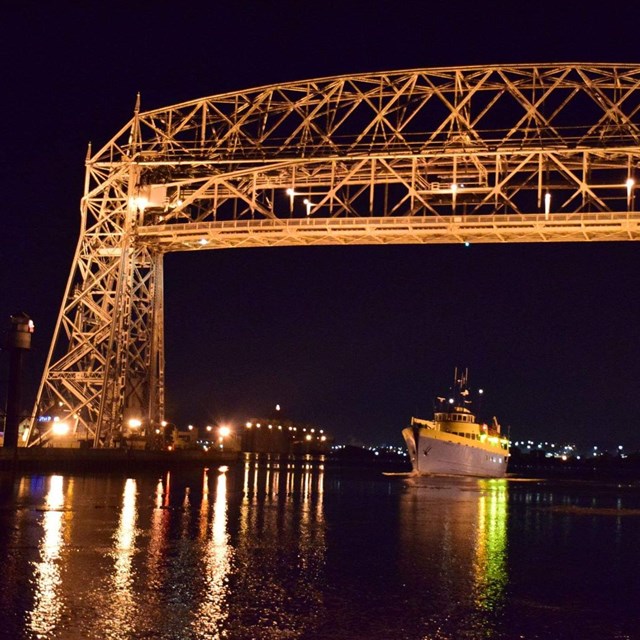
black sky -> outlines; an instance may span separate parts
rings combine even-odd
[[[264,413],[277,402],[295,419],[319,423],[341,440],[400,443],[399,431],[413,413],[427,414],[457,364],[470,367],[472,385],[485,387],[487,407],[511,427],[511,437],[621,443],[638,447],[640,364],[638,278],[640,250],[635,243],[586,244],[258,249],[169,255],[166,260],[168,410],[175,421],[203,423]],[[37,336],[27,375],[33,388],[39,379],[77,241],[87,143],[102,147],[131,116],[137,91],[141,92],[143,109],[276,82],[358,72],[437,66],[566,61],[640,62],[637,35],[640,9],[629,2],[589,8],[582,2],[315,2],[162,3],[15,3],[1,10],[0,62],[2,71],[2,234],[0,242],[0,321],[21,310],[36,320]]]

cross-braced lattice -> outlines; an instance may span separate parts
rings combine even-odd
[[[46,442],[56,419],[72,422],[75,438],[90,440],[94,446],[115,446],[122,439],[126,418],[136,415],[150,434],[164,416],[164,378],[162,288],[162,258],[165,252],[237,247],[346,244],[638,240],[640,219],[635,206],[636,175],[640,160],[640,66],[628,64],[539,64],[531,65],[425,69],[343,76],[282,84],[214,96],[148,112],[135,111],[132,120],[98,152],[88,156],[80,238],[39,393],[30,443]]]

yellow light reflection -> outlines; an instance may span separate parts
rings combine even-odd
[[[116,588],[126,590],[130,587],[131,573],[131,562],[135,544],[137,511],[136,506],[136,480],[127,478],[123,493],[122,506],[118,528],[115,536],[116,542],[114,553],[116,570],[115,583]]]
[[[35,584],[34,608],[28,614],[30,629],[39,637],[44,637],[51,633],[60,621],[63,605],[60,595],[61,578],[59,562],[61,550],[63,546],[63,524],[64,512],[62,508],[64,504],[63,481],[63,476],[52,476],[49,481],[49,487],[45,502],[45,512],[43,522],[43,536],[39,544],[40,560],[36,565],[34,574]]]
[[[155,507],[151,517],[151,525],[148,558],[149,577],[150,581],[160,585],[164,578],[164,560],[166,556],[168,546],[169,530],[169,522],[170,512],[163,507],[165,499],[164,496],[165,490],[162,477],[158,479],[154,497],[154,503]]]
[[[199,531],[200,535],[200,539],[204,540],[207,538],[208,528],[209,502],[209,486],[208,488],[209,471],[206,467],[203,472],[202,493],[202,499],[200,509]]]
[[[324,610],[323,600],[327,547],[324,508],[324,464],[318,464],[317,459],[296,460],[284,457],[271,461],[255,459],[244,468],[244,493],[240,508],[237,542],[233,555],[233,564],[242,568],[241,584],[250,588],[252,607],[256,610],[270,611],[277,624],[281,637],[298,637],[303,629],[312,629]],[[279,582],[280,574],[278,568],[288,554],[295,556],[296,580],[285,585]],[[300,604],[299,614],[289,613],[291,600]],[[263,637],[255,630],[256,636],[248,632],[247,637]],[[265,567],[274,567],[273,571],[263,571]],[[260,537],[260,543],[256,546],[256,536]]]
[[[482,494],[479,499],[478,512],[478,534],[476,542],[474,569],[474,597],[476,605],[482,610],[493,610],[502,602],[508,578],[506,562],[507,534],[507,480],[503,479],[479,480],[479,484]]]
[[[216,494],[213,509],[213,519],[211,525],[210,536],[205,549],[206,583],[203,600],[200,605],[193,626],[200,637],[215,638],[224,637],[221,633],[221,626],[228,614],[227,592],[228,588],[227,577],[230,571],[232,550],[228,540],[227,527],[227,479],[225,471],[220,471],[216,482]]]
[[[105,637],[114,638],[123,638],[128,637],[135,619],[135,601],[133,593],[133,580],[132,561],[136,548],[135,544],[137,533],[137,485],[135,479],[126,479],[122,497],[122,502],[118,527],[113,537],[113,548],[111,554],[114,560],[114,571],[112,577],[112,583],[113,587],[111,593],[112,604],[110,612],[105,618],[106,630]]]

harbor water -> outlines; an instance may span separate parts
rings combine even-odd
[[[640,484],[635,482],[520,479],[409,478],[403,475],[384,475],[381,468],[344,468],[319,459],[251,458],[228,467],[177,469],[165,472],[20,475],[3,481],[0,502],[0,637],[15,639],[152,639],[341,639],[428,640],[548,638],[605,639],[640,638]]]

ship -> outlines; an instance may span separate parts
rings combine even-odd
[[[412,416],[410,425],[402,431],[412,465],[413,475],[457,475],[490,478],[500,478],[506,475],[509,456],[510,441],[503,433],[500,425],[495,417],[488,423],[480,423],[471,409],[472,402],[471,393],[468,387],[468,369],[460,373],[457,368],[454,373],[454,384],[448,397],[437,397],[432,421]],[[482,398],[482,389],[477,393]]]

